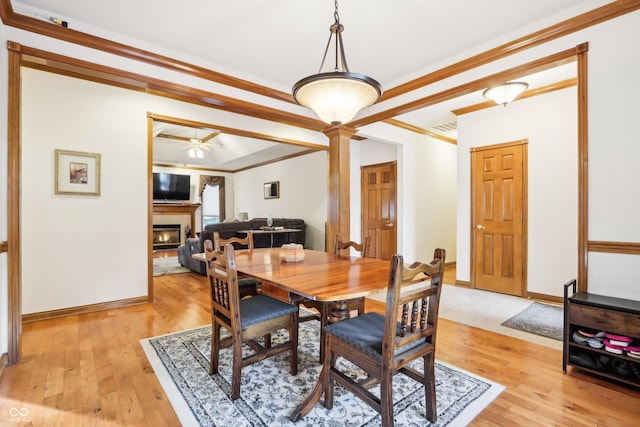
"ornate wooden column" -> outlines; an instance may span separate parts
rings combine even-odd
[[[327,202],[328,208],[326,238],[326,248],[329,252],[333,250],[333,243],[336,232],[345,238],[350,237],[350,139],[356,133],[356,129],[341,125],[337,125],[323,131],[329,138],[329,159],[328,182],[328,198]]]

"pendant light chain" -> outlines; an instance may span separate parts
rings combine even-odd
[[[344,29],[344,27],[340,24],[338,8],[338,1],[336,0],[335,5],[334,18],[335,22],[330,28],[330,32],[336,37],[335,56],[335,62],[334,71],[340,71],[339,65],[341,61],[342,64],[342,72],[348,72],[348,66],[347,66],[341,34]],[[332,36],[330,36],[328,40],[318,73],[321,73],[325,63],[328,51],[330,47]]]

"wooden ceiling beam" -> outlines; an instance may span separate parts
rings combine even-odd
[[[295,103],[291,94],[273,89],[251,82],[161,55],[57,25],[50,22],[15,13],[9,0],[0,0],[0,17],[5,25],[109,53],[187,74],[289,103]],[[564,21],[463,60],[385,91],[378,102],[385,101],[480,66],[509,56],[513,54],[634,11],[640,8],[640,0],[618,0]],[[386,114],[381,120],[395,116]]]
[[[417,133],[429,136],[443,141],[452,144],[457,145],[457,140],[437,133],[396,119],[386,119],[382,122],[398,127]]]

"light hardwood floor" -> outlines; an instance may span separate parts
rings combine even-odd
[[[207,284],[204,277],[192,273],[155,277],[155,303],[25,324],[23,328],[22,347],[23,360],[17,365],[6,367],[0,378],[0,425],[69,426],[178,426],[179,422],[139,344],[140,339],[201,326],[210,322]],[[506,386],[506,390],[475,418],[471,425],[480,426],[536,425],[601,426],[629,426],[640,425],[640,392],[574,371],[564,375],[561,368],[561,352],[545,347],[454,322],[441,319],[439,324],[437,358]]]

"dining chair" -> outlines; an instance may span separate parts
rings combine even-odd
[[[297,375],[298,319],[298,307],[263,294],[256,295],[249,298],[240,299],[234,248],[232,244],[227,244],[222,252],[213,250],[211,241],[206,252],[207,275],[210,281],[211,299],[212,333],[210,368],[210,376],[219,372],[219,355],[221,348],[231,345],[232,349],[232,365],[231,400],[236,400],[240,395],[241,373],[243,367],[280,353],[289,352],[290,369],[291,375]],[[288,329],[289,340],[272,346],[271,334],[282,329]],[[243,357],[243,344],[247,344],[253,351],[250,355]],[[230,332],[230,337],[221,340],[221,326]],[[262,337],[264,341],[260,343],[257,339]]]
[[[336,234],[334,241],[334,245],[333,254],[342,254],[341,250],[346,250],[352,248],[359,252],[361,257],[368,257],[368,253],[370,244],[370,236],[366,236],[363,242],[359,243],[352,241],[344,241],[340,240],[340,235]],[[346,252],[345,255],[349,255]]]
[[[338,321],[345,318],[353,311],[357,311],[358,315],[364,314],[364,297],[337,302],[326,302],[310,300],[305,299],[300,303],[306,307],[316,309],[317,313],[310,314],[300,317],[301,322],[312,320],[320,320],[321,336],[324,336],[324,331],[327,325],[334,321]],[[359,252],[361,257],[367,257],[370,243],[370,237],[366,236],[365,240],[361,243],[357,243],[353,241],[344,241],[340,240],[340,235],[337,233],[334,239],[333,254],[340,255],[345,251],[352,248]],[[324,352],[324,346],[322,342],[320,344],[320,362],[322,363]],[[332,313],[341,313],[338,315],[332,315]]]
[[[434,252],[434,259],[428,264],[417,262],[408,267],[404,267],[402,255],[392,255],[389,277],[385,315],[373,312],[332,324],[326,327],[324,366],[324,406],[329,409],[333,408],[334,392],[334,382],[338,383],[380,413],[382,427],[393,427],[393,377],[398,371],[424,385],[426,417],[432,423],[437,421],[435,381],[434,372],[438,312],[446,250],[438,248]],[[336,362],[341,356],[365,371],[368,376],[366,380],[360,382],[339,368]],[[423,359],[423,372],[407,365],[419,358]],[[380,386],[380,398],[370,392],[367,387],[378,382]]]
[[[360,257],[367,258],[368,256],[370,244],[370,236],[366,236],[362,243],[357,243],[353,241],[341,241],[338,233],[334,240],[334,254],[338,255],[351,248],[353,248],[360,253]],[[357,310],[359,316],[364,313],[364,297],[344,301],[349,312]],[[345,255],[349,255],[348,251]]]
[[[213,232],[213,247],[216,251],[223,250],[226,245],[230,243],[237,249],[244,248],[250,250],[254,249],[253,233],[248,232],[246,238],[233,237],[226,239],[221,238],[218,232]],[[240,273],[238,281],[240,292],[240,297],[241,299],[246,297],[256,295],[262,292],[261,284],[260,280],[253,278],[244,276]]]

